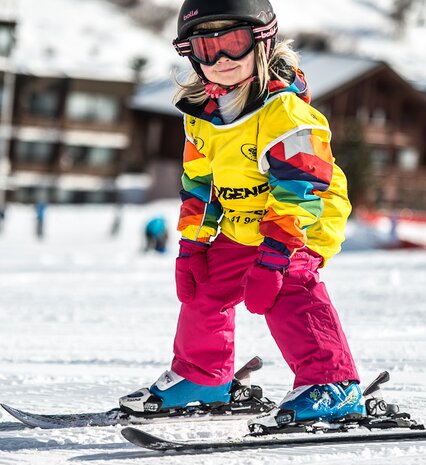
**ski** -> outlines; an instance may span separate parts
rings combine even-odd
[[[263,418],[269,418],[271,413],[266,412],[249,420],[249,435],[239,438],[221,441],[215,440],[178,442],[155,436],[133,427],[126,427],[121,431],[124,438],[137,446],[158,451],[167,451],[201,453],[208,451],[224,451],[280,447],[285,448],[330,444],[344,444],[400,441],[426,441],[426,431],[424,425],[412,420],[408,413],[400,413],[398,405],[385,403],[380,386],[391,379],[387,371],[381,373],[363,392],[367,415],[354,414],[332,421],[327,421],[323,419],[298,422],[294,421],[294,412],[284,411],[275,423],[279,426],[267,426],[268,422],[264,423]]]
[[[123,437],[134,445],[144,448],[161,452],[166,452],[170,451],[186,453],[192,453],[221,452],[251,449],[272,448],[290,448],[334,444],[375,443],[417,441],[426,441],[426,430],[404,430],[369,432],[371,431],[342,432],[314,434],[313,433],[299,434],[288,436],[284,434],[254,437],[250,436],[241,438],[219,441],[212,440],[200,441],[185,441],[185,442],[169,440],[150,434],[133,427],[125,427],[122,431]]]
[[[5,404],[0,404],[3,409],[13,417],[27,426],[31,427],[47,429],[76,427],[95,426],[107,426],[120,424],[124,425],[133,424],[138,424],[136,420],[133,423],[129,417],[117,408],[102,412],[67,414],[39,414],[20,410]],[[140,421],[139,424],[144,424]]]
[[[133,415],[124,412],[118,408],[103,412],[68,414],[39,414],[20,410],[5,404],[0,404],[6,412],[22,423],[30,427],[49,429],[98,426],[102,427],[118,425],[143,425],[179,421],[221,421],[247,417],[270,410],[276,405],[271,401],[264,399],[259,401],[249,402],[234,402],[218,407],[206,405],[179,409],[173,409],[164,412]]]
[[[178,421],[201,421],[228,420],[255,415],[266,412],[275,407],[275,403],[261,395],[261,389],[257,386],[250,386],[250,373],[260,369],[263,363],[259,357],[254,357],[235,373],[234,391],[233,396],[234,400],[226,404],[197,405],[154,412],[135,413],[117,408],[102,412],[61,414],[40,414],[21,410],[5,404],[0,404],[3,409],[16,419],[28,426],[49,429],[99,426],[97,427],[120,425],[124,426],[131,425],[142,425]],[[251,397],[246,395],[248,391],[257,393]]]

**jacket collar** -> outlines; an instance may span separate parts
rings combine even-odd
[[[259,96],[257,80],[253,82],[248,103],[235,121],[250,113],[254,112],[266,104],[269,99],[280,93],[289,92],[295,93],[299,97],[306,102],[310,104],[310,93],[303,72],[299,69],[291,68],[291,73],[292,79],[291,84],[282,81],[277,78],[269,81],[267,90],[264,94]],[[189,115],[209,122],[217,126],[226,124],[223,119],[216,99],[209,99],[198,105],[191,103],[186,99],[182,99],[176,103],[176,107],[182,112]],[[278,75],[281,74],[282,69],[276,69]],[[288,73],[288,66],[287,67],[285,71]]]

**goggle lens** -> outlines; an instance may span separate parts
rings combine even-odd
[[[214,33],[191,37],[189,40],[191,46],[193,58],[200,63],[207,65],[213,65],[222,54],[231,59],[238,60],[254,49],[255,42],[251,28],[241,28],[221,33],[218,32]]]

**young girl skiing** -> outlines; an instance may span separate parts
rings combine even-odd
[[[195,72],[190,82],[181,88],[176,106],[184,114],[185,142],[182,202],[178,228],[182,233],[176,267],[177,295],[182,304],[174,345],[174,357],[171,368],[151,386],[121,399],[121,406],[141,412],[152,399],[160,399],[162,410],[198,403],[230,402],[231,383],[234,375],[234,328],[235,306],[243,300],[249,312],[264,315],[271,333],[283,356],[295,375],[294,388],[265,421],[273,424],[281,413],[289,411],[293,421],[340,418],[352,414],[365,415],[357,371],[337,315],[323,283],[319,281],[318,269],[340,250],[345,224],[351,208],[347,196],[345,176],[334,162],[330,147],[331,134],[326,118],[309,104],[309,93],[295,54],[286,42],[275,44],[277,21],[269,0],[186,0],[181,9],[178,22],[178,36],[174,44],[180,55],[188,57]]]

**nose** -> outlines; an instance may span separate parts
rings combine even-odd
[[[224,56],[220,56],[216,63],[222,63],[230,61],[230,59],[228,57]]]

